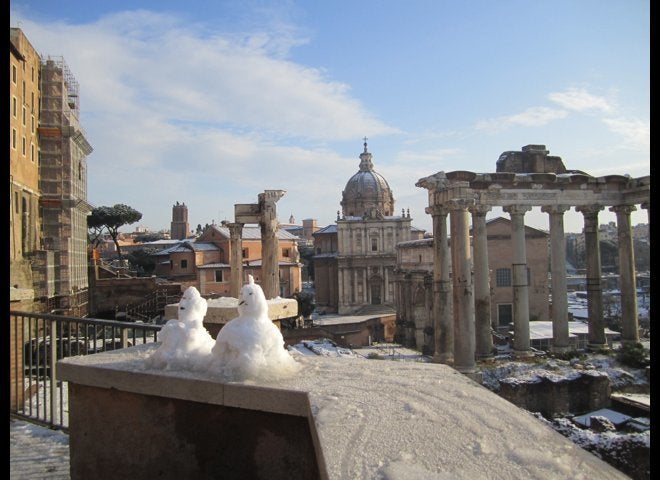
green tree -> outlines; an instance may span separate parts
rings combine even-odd
[[[101,241],[101,237],[105,228],[105,225],[102,221],[101,217],[91,215],[87,217],[88,229],[88,240],[92,247],[96,248]]]
[[[138,276],[150,276],[153,272],[156,265],[154,257],[152,256],[153,250],[141,248],[130,252],[126,257],[134,269],[138,272]]]
[[[114,242],[117,250],[119,260],[122,259],[120,246],[118,242],[119,228],[125,225],[129,225],[139,221],[142,217],[142,213],[127,205],[121,204],[117,204],[111,207],[105,206],[94,208],[88,218],[88,227],[93,228],[97,228],[101,226],[107,230]]]
[[[313,312],[315,307],[313,294],[306,292],[297,292],[292,296],[298,301],[298,313],[304,318],[308,318]]]

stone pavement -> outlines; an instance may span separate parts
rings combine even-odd
[[[69,438],[67,434],[10,417],[10,473],[9,478],[13,480],[37,480],[41,479],[48,480],[70,480],[69,465]]]

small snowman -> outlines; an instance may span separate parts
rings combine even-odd
[[[212,350],[214,364],[225,377],[235,380],[242,380],[250,378],[272,378],[286,376],[299,370],[299,365],[284,347],[284,341],[281,332],[268,316],[268,304],[262,288],[254,282],[253,275],[248,275],[248,282],[240,289],[238,309],[239,316],[228,322],[220,331]]]
[[[208,306],[207,301],[203,298],[195,287],[191,286],[184,293],[179,302],[178,311],[178,319],[171,319],[163,327],[159,333],[160,346],[147,360],[148,366],[166,369],[193,369],[200,368],[209,361],[214,341],[203,325],[203,319],[206,314]]]

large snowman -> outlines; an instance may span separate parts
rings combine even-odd
[[[147,360],[148,366],[165,369],[201,369],[205,368],[214,345],[214,340],[203,325],[203,319],[207,312],[208,305],[206,300],[200,294],[196,288],[192,286],[186,289],[179,302],[178,311],[178,319],[169,320],[163,327],[159,333],[160,346]]]
[[[250,378],[272,378],[286,376],[299,370],[299,365],[284,347],[284,341],[281,332],[268,316],[268,304],[262,288],[254,282],[253,275],[249,275],[248,282],[240,289],[238,309],[239,316],[228,322],[220,331],[212,349],[213,361],[213,368],[218,369],[222,375],[233,380],[242,380]]]

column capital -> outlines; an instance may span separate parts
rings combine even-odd
[[[597,215],[598,213],[604,209],[604,207],[600,205],[583,205],[581,206],[576,206],[575,209],[578,212],[582,212],[585,217]]]
[[[468,210],[472,215],[477,216],[485,216],[488,212],[492,210],[492,208],[490,205],[478,204],[473,204],[475,205],[468,206]]]
[[[466,210],[470,206],[474,205],[474,200],[470,199],[458,198],[447,201],[447,205],[450,210]]]
[[[523,215],[527,212],[531,210],[532,207],[527,205],[511,205],[503,207],[503,211],[512,215]]]
[[[450,210],[448,206],[444,205],[434,205],[425,208],[425,212],[433,217],[438,216],[446,216],[448,215]]]
[[[541,211],[545,213],[554,214],[562,214],[569,210],[571,207],[567,205],[546,205],[541,207]]]
[[[241,235],[244,224],[240,223],[236,222],[238,223],[227,223],[225,224],[229,230],[231,236],[237,235]]]
[[[632,212],[637,210],[635,206],[633,205],[617,205],[609,208],[610,211],[615,213],[620,214],[630,215]]]

